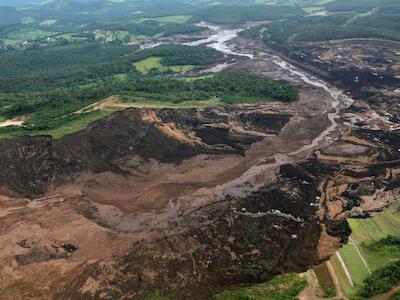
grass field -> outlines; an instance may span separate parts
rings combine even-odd
[[[152,70],[157,70],[160,72],[166,72],[167,68],[162,65],[161,62],[161,57],[151,57],[134,63],[134,66],[141,74],[146,75]]]
[[[49,19],[47,20],[46,20],[40,23],[41,26],[48,26],[53,25],[57,23],[57,20],[53,19]]]
[[[17,42],[15,43],[31,40],[35,40],[40,38],[52,36],[58,33],[57,32],[43,31],[45,30],[35,29],[20,29],[9,33],[6,38],[12,40]]]
[[[61,34],[54,36],[54,38],[59,39],[64,39],[70,41],[72,41],[74,39],[74,35],[77,33],[64,33],[66,34]]]
[[[398,246],[373,247],[376,243],[390,236],[400,236],[400,202],[397,202],[381,213],[379,213],[372,218],[368,219],[349,219],[349,224],[352,230],[352,234],[348,244],[344,245],[343,248],[338,251],[354,283],[354,289],[351,285],[340,262],[338,255],[334,255],[331,261],[337,274],[343,289],[350,298],[356,296],[358,289],[362,284],[363,280],[372,272],[400,259],[400,250]]]
[[[113,112],[113,110],[98,110],[83,114],[78,118],[72,121],[66,123],[62,126],[54,129],[48,130],[44,130],[30,131],[23,128],[18,128],[0,133],[0,139],[9,139],[26,135],[34,136],[37,135],[50,135],[54,138],[59,138],[64,136],[84,129],[92,122],[100,119],[105,117]]]
[[[189,71],[195,68],[195,66],[191,65],[166,66],[164,66],[161,62],[162,57],[149,57],[151,58],[144,59],[133,64],[136,69],[142,74],[145,75],[149,74],[149,72],[153,70],[157,70],[158,72],[163,73],[167,72],[170,70],[176,73],[179,73]]]
[[[130,37],[131,41],[136,40],[143,40],[147,38],[149,36],[138,34],[132,34],[131,32]]]
[[[213,300],[289,300],[296,299],[296,297],[307,285],[306,279],[301,277],[297,274],[293,273],[289,273],[280,275],[265,283],[252,285],[252,286],[240,288],[235,288],[229,289],[224,292],[217,294],[212,297]],[[172,298],[164,296],[157,292],[152,293],[136,297],[135,299],[142,300],[171,300]]]
[[[178,66],[173,66],[169,67],[173,72],[178,73],[190,71],[194,69],[196,67],[192,65],[180,65]]]
[[[309,13],[314,13],[319,11],[323,11],[324,9],[324,7],[322,6],[319,6],[315,7],[304,7],[303,9],[306,13],[311,14]]]
[[[85,114],[80,118],[72,122],[68,123],[63,126],[56,129],[51,130],[47,131],[42,131],[38,134],[43,135],[51,135],[52,137],[57,139],[69,134],[85,129],[91,122],[101,119],[107,116],[113,112],[112,110],[99,110],[86,114]]]
[[[270,281],[262,284],[257,284],[246,288],[242,288],[230,290],[224,292],[213,296],[213,300],[274,300],[295,299],[298,294],[307,286],[307,281],[303,278],[297,274],[291,273],[286,274],[277,276]]]
[[[3,40],[5,45],[8,46],[16,45],[17,44],[21,43],[21,41],[19,40],[9,39],[5,39]]]
[[[115,79],[123,81],[127,80],[128,76],[128,74],[126,73],[121,73],[114,75],[114,77]]]
[[[114,110],[118,109],[129,108],[169,108],[173,109],[186,108],[190,108],[207,107],[225,105],[222,101],[218,99],[212,99],[206,100],[201,101],[197,100],[193,101],[185,101],[178,103],[168,102],[162,101],[158,101],[138,100],[134,102],[127,102],[112,104],[109,108]]]
[[[28,24],[32,24],[35,20],[31,17],[22,17],[20,21],[21,23],[26,25]]]

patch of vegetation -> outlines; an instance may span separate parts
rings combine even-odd
[[[257,5],[246,6],[240,5],[221,6],[216,6],[211,9],[207,8],[197,11],[194,15],[193,20],[202,20],[213,23],[224,24],[234,24],[252,21],[274,20],[285,19],[304,16],[305,12],[298,6],[279,6]]]
[[[119,110],[125,108],[150,108],[161,109],[166,108],[170,109],[191,108],[207,107],[220,106],[225,104],[219,99],[201,100],[183,101],[178,103],[163,101],[150,100],[141,98],[136,96],[124,96],[121,102],[110,105],[108,108],[114,110]]]
[[[170,16],[157,17],[149,18],[144,18],[140,19],[140,22],[147,21],[155,21],[163,23],[180,23],[182,24],[188,22],[191,16],[189,15],[174,15]]]
[[[296,42],[315,42],[331,40],[358,38],[376,38],[392,40],[400,40],[399,26],[400,15],[391,15],[378,13],[376,14],[370,14],[361,18],[354,18],[354,15],[349,14],[328,16],[324,17],[318,16],[279,22],[263,25],[246,30],[241,34],[244,36],[259,38],[267,42],[289,43]],[[375,24],[380,24],[383,26],[377,27]]]
[[[165,21],[170,17],[163,17],[165,18],[142,19],[129,22],[125,21],[121,22],[117,22],[98,24],[94,24],[87,27],[87,29],[92,29],[90,30],[99,29],[109,31],[126,31],[132,34],[144,36],[149,37],[163,37],[170,36],[176,34],[185,34],[199,32],[206,30],[202,27],[197,26],[193,24],[181,22],[175,22]]]
[[[137,46],[128,46],[109,44],[101,44],[89,43],[60,46],[37,50],[12,51],[0,52],[0,64],[4,67],[0,68],[0,92],[8,93],[25,91],[42,90],[52,88],[86,84],[105,79],[121,73],[139,76],[132,63],[144,74],[153,68],[162,71],[180,72],[189,70],[196,66],[200,66],[212,64],[222,60],[223,55],[215,50],[209,48],[178,45],[166,45],[139,51]]]
[[[346,12],[353,11],[364,12],[373,9],[377,7],[385,7],[389,8],[396,7],[400,6],[399,2],[396,0],[365,0],[361,1],[357,0],[337,0],[326,5],[326,8],[331,11],[342,11]]]
[[[188,82],[201,79],[208,79],[214,77],[214,75],[202,75],[204,76],[191,77],[187,77],[179,78],[179,80],[188,81]]]
[[[54,138],[58,138],[84,129],[92,122],[103,118],[110,114],[113,110],[98,110],[80,114],[72,114],[61,116],[59,122],[53,124],[53,126],[46,129],[42,129],[33,127],[29,128],[24,126],[20,127],[9,127],[1,128],[0,133],[0,139],[8,139],[28,135],[34,136],[35,135],[50,135]]]
[[[180,65],[178,66],[170,66],[169,68],[175,73],[180,73],[190,71],[194,69],[196,67],[192,65]]]
[[[37,50],[11,51],[0,53],[0,64],[3,66],[0,69],[0,92],[14,92],[26,90],[38,90],[60,86],[86,83],[101,78],[120,73],[133,71],[133,69],[124,55],[125,55],[137,49],[136,47],[113,45],[89,44],[81,44]]]
[[[351,299],[355,296],[357,291],[352,287],[348,279],[344,270],[341,266],[340,262],[337,255],[335,255],[331,257],[331,262],[337,276],[339,280],[340,284],[346,295],[347,296]]]
[[[331,298],[337,295],[337,291],[335,287],[330,286],[328,287],[323,287],[324,295],[325,298]]]
[[[85,129],[88,125],[94,121],[101,119],[107,116],[113,112],[113,110],[97,110],[91,111],[86,113],[69,115],[73,117],[71,118],[66,117],[67,119],[64,124],[57,128],[37,132],[41,135],[45,134],[46,135],[50,135],[54,138],[60,138],[66,135]]]
[[[396,237],[391,235],[388,235],[387,237],[371,244],[365,244],[364,242],[363,246],[370,249],[374,251],[379,251],[385,249],[390,249],[390,251],[394,250],[392,251],[400,250],[400,237]]]
[[[400,260],[400,248],[398,234],[400,231],[400,203],[395,203],[388,208],[383,212],[376,215],[372,218],[368,219],[349,219],[348,221],[352,231],[352,240],[338,251],[341,256],[348,271],[356,287],[352,288],[336,255],[333,257],[332,262],[336,273],[347,296],[352,297],[356,297],[358,293],[358,289],[363,286],[363,281],[370,275],[368,270],[361,258],[360,254],[362,255],[367,265],[372,271],[376,271],[394,262]]]
[[[127,73],[122,73],[118,74],[115,74],[114,77],[115,79],[125,81],[123,80],[127,80],[129,78],[129,74]]]
[[[172,44],[168,44],[136,52],[129,56],[132,61],[136,62],[152,57],[157,57],[161,58],[160,63],[165,66],[182,66],[193,65],[200,66],[209,65],[221,61],[223,58],[223,54],[214,49],[205,47],[196,47],[181,45]]]
[[[400,261],[396,261],[398,262],[393,263],[374,272],[364,280],[360,293],[361,297],[370,298],[375,295],[389,291],[392,288],[400,283]]]
[[[20,21],[22,24],[32,24],[34,21],[35,20],[31,17],[22,17]]]
[[[307,286],[307,281],[303,278],[296,274],[292,273],[277,276],[273,279],[263,284],[259,284],[251,286],[246,288],[242,288],[230,290],[224,292],[213,296],[213,300],[289,300],[296,299],[297,295]]]
[[[244,102],[254,102],[275,100],[286,101],[294,101],[297,97],[297,91],[294,87],[282,85],[259,76],[243,74],[223,74],[190,81],[167,78],[140,78],[127,76],[122,80],[118,79],[105,81],[99,84],[92,84],[78,87],[62,88],[41,92],[36,92],[9,94],[0,95],[0,117],[11,118],[24,115],[30,115],[29,119],[23,126],[15,128],[11,127],[0,128],[0,138],[43,133],[51,134],[58,137],[82,127],[95,118],[101,117],[100,112],[90,112],[86,115],[76,112],[83,108],[113,95],[131,96],[144,102],[161,102],[194,106],[196,101],[200,101],[198,105],[216,105],[222,103],[226,104]]]
[[[5,38],[7,38],[22,42],[23,41],[30,41],[35,40],[39,38],[48,37],[57,34],[57,32],[53,32],[32,28],[21,28],[13,31],[9,31],[5,36]]]
[[[137,71],[144,75],[148,75],[151,72],[162,73],[171,72],[176,73],[180,73],[186,71],[192,70],[195,66],[191,65],[166,66],[165,66],[161,63],[162,59],[161,57],[150,57],[145,59],[144,59],[134,63],[134,67],[135,67]]]
[[[161,58],[159,57],[150,57],[145,59],[138,61],[134,63],[134,67],[142,74],[146,75],[152,70],[156,70],[160,72],[161,73],[166,71],[166,69],[161,63]]]
[[[347,245],[346,246],[345,248],[341,249],[340,253],[345,264],[347,268],[351,274],[352,280],[357,284],[361,284],[361,283],[366,276],[368,276],[369,272],[367,267],[366,267],[358,253],[356,246],[352,243]]]
[[[257,102],[274,100],[288,102],[296,100],[298,96],[297,90],[293,87],[289,85],[281,85],[276,82],[268,80],[260,76],[236,73],[237,74],[220,74],[212,77],[190,81],[162,78],[137,79],[129,82],[125,82],[125,86],[120,86],[120,91],[127,91],[141,97],[153,100],[179,102],[191,100],[205,100],[217,98],[228,104],[247,102],[253,103]]]
[[[313,13],[324,10],[324,7],[320,6],[316,6],[318,7],[307,7],[303,8],[304,11],[309,14],[312,13]]]

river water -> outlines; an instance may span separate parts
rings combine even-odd
[[[229,55],[251,59],[263,60],[272,62],[277,65],[280,69],[285,71],[306,85],[322,89],[328,93],[332,100],[331,105],[333,110],[327,115],[331,123],[328,127],[309,143],[292,152],[284,154],[280,153],[275,154],[275,163],[254,165],[239,178],[235,180],[237,184],[241,184],[250,178],[262,173],[267,169],[275,168],[294,160],[289,157],[317,148],[319,144],[325,140],[330,139],[330,135],[334,132],[338,125],[337,120],[340,116],[341,110],[351,105],[353,101],[342,91],[317,78],[310,74],[308,74],[280,58],[279,56],[264,52],[257,51],[255,54],[254,49],[238,49],[232,42],[240,33],[251,26],[244,26],[240,28],[226,28],[202,22],[197,25],[208,28],[207,36],[199,40],[183,43],[183,45],[192,46],[196,46],[205,45],[227,55]],[[201,71],[200,73],[218,73],[232,64],[226,62]],[[157,42],[148,44],[145,48],[150,48],[161,44]]]
[[[291,163],[296,160],[295,156],[306,151],[311,151],[319,146],[323,141],[331,139],[331,135],[338,126],[337,120],[340,116],[341,111],[352,104],[353,100],[347,96],[344,92],[334,87],[310,74],[306,73],[275,55],[268,53],[259,51],[255,52],[254,49],[238,49],[232,41],[234,38],[238,37],[239,33],[249,28],[245,27],[234,29],[228,29],[203,23],[198,25],[209,27],[209,35],[203,39],[187,43],[184,45],[195,46],[204,45],[217,50],[225,54],[252,59],[263,60],[273,62],[282,70],[306,85],[322,89],[330,96],[332,109],[327,115],[331,124],[308,144],[300,146],[297,150],[289,153],[278,153],[274,155],[275,162],[255,164],[240,176],[233,181],[225,185],[218,187],[223,190],[222,195],[232,194],[241,195],[245,195],[252,191],[256,186],[248,186],[246,183],[261,174],[265,174],[269,170],[277,168],[284,164]],[[211,72],[219,72],[230,65],[225,63],[204,71]]]
[[[307,150],[314,148],[323,140],[329,136],[336,129],[337,125],[336,119],[338,119],[340,111],[353,103],[353,100],[344,93],[344,92],[313,76],[304,72],[277,56],[262,52],[258,52],[256,55],[252,54],[252,50],[250,49],[246,51],[235,49],[234,45],[228,43],[238,36],[239,33],[247,29],[249,27],[245,27],[233,29],[228,29],[213,25],[208,24],[203,22],[197,25],[207,27],[210,31],[210,35],[203,39],[187,43],[185,45],[193,46],[206,45],[209,47],[228,55],[232,55],[240,57],[246,57],[249,59],[259,59],[271,61],[277,65],[282,69],[288,72],[299,79],[304,83],[324,90],[329,94],[332,99],[332,112],[328,114],[331,125],[310,143],[287,155],[295,155]],[[229,66],[229,64],[223,63],[206,71],[211,71],[218,72]],[[277,161],[284,161],[281,157]]]

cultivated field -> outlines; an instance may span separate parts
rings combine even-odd
[[[334,267],[336,273],[345,292],[350,298],[356,296],[358,290],[361,286],[364,279],[374,271],[383,267],[400,259],[400,250],[398,245],[386,246],[379,246],[381,241],[389,236],[399,237],[400,233],[400,203],[397,202],[389,208],[370,219],[349,219],[349,223],[352,230],[352,234],[347,244],[334,255],[331,261]]]

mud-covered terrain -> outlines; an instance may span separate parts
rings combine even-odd
[[[341,64],[315,63],[312,57],[321,53],[309,52],[309,70],[320,70],[321,78],[332,79],[337,86],[353,93],[355,102],[336,88],[292,66],[276,56],[277,51],[257,42],[237,39],[235,49],[221,42],[219,48],[232,55],[242,54],[242,58],[223,71],[238,70],[261,74],[269,78],[294,84],[300,92],[299,100],[290,104],[276,103],[243,104],[224,107],[174,110],[162,109],[131,109],[113,114],[82,131],[57,140],[46,137],[30,137],[0,141],[1,174],[0,221],[0,261],[1,269],[0,291],[3,299],[46,298],[50,299],[131,298],[154,291],[169,295],[175,299],[204,299],[228,286],[265,281],[282,272],[302,271],[329,258],[346,240],[350,233],[345,219],[350,215],[362,217],[389,205],[399,188],[400,160],[400,138],[395,126],[397,122],[395,106],[398,96],[389,79],[384,88],[394,94],[384,94],[381,85],[355,87],[334,77]],[[367,100],[358,92],[368,88],[378,90]],[[371,114],[380,118],[379,123],[373,122],[367,116]],[[371,68],[377,68],[380,62],[369,61]]]
[[[315,151],[314,155],[321,161],[327,160],[332,164],[336,164],[342,169],[347,163],[352,171],[340,172],[346,174],[369,176],[374,177],[377,170],[388,167],[386,177],[389,181],[384,184],[373,183],[368,190],[373,191],[391,190],[398,187],[398,162],[400,138],[399,134],[400,124],[398,118],[399,114],[400,86],[400,44],[396,42],[363,39],[357,40],[332,41],[325,43],[294,44],[290,45],[266,44],[239,38],[235,40],[241,48],[250,46],[255,50],[256,56],[263,57],[267,55],[278,56],[303,69],[331,83],[340,88],[353,99],[353,103],[340,113],[340,136],[332,145]],[[373,207],[379,207],[382,203],[374,200],[388,199],[384,197],[365,197],[356,201],[362,206],[367,203]],[[258,69],[249,61],[243,64],[250,70]],[[365,167],[371,163],[375,165],[373,175]],[[353,192],[344,193],[351,202]]]

